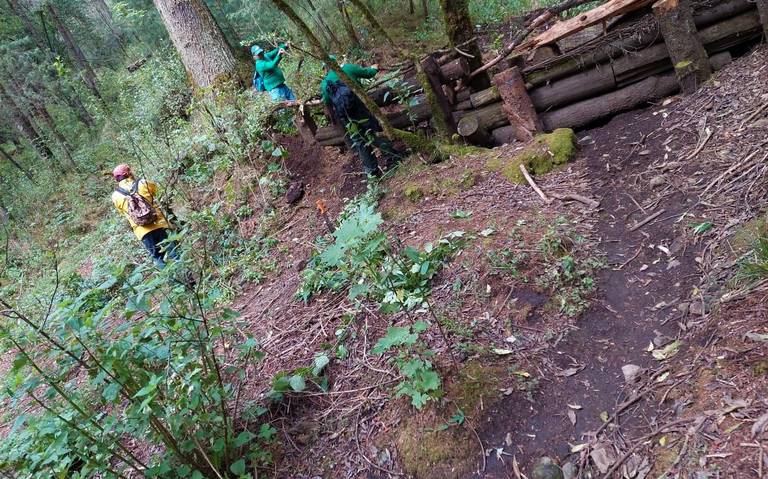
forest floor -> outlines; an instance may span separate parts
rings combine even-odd
[[[356,308],[345,292],[322,294],[305,303],[295,297],[316,238],[329,232],[316,204],[322,201],[329,217],[335,219],[348,200],[367,189],[358,161],[336,149],[305,145],[297,136],[276,138],[289,153],[286,166],[295,182],[305,185],[301,201],[280,206],[272,231],[277,243],[270,258],[281,267],[256,284],[248,285],[235,302],[241,332],[258,338],[267,357],[245,369],[243,398],[264,398],[275,375],[311,365],[317,354],[345,345],[346,357],[333,359],[326,371],[330,386],[326,393],[314,385],[271,406],[268,419],[280,431],[273,476],[281,478],[363,478],[408,476],[420,478],[528,478],[539,457],[551,457],[575,477],[764,477],[768,470],[768,445],[764,439],[768,416],[768,284],[735,281],[758,235],[767,235],[765,206],[768,199],[768,47],[763,47],[735,61],[694,95],[614,117],[607,124],[577,133],[580,153],[564,168],[535,179],[547,195],[573,193],[600,201],[600,207],[557,201],[547,205],[526,185],[514,184],[488,165],[513,159],[523,145],[511,145],[430,165],[413,156],[381,182],[385,192],[379,206],[389,238],[419,248],[455,230],[465,231],[468,243],[433,279],[431,301],[451,344],[430,329],[425,337],[444,380],[442,397],[417,412],[405,398],[393,398],[399,372],[388,359],[370,352],[389,326],[413,322],[406,314],[382,315],[373,303]],[[254,234],[258,213],[239,225],[243,235]],[[250,202],[257,211],[262,198],[251,191]],[[231,175],[246,185],[248,170]]]
[[[686,477],[758,477],[768,470],[768,451],[760,439],[766,420],[766,340],[768,287],[758,284],[747,290],[731,279],[761,227],[768,190],[765,139],[768,98],[768,49],[763,48],[740,59],[694,95],[616,117],[606,124],[578,134],[581,151],[568,168],[537,179],[546,193],[578,193],[601,201],[596,210],[577,203],[543,203],[529,187],[515,184],[485,167],[489,160],[515,156],[514,145],[428,167],[412,157],[385,184],[386,194],[380,205],[388,235],[410,245],[422,245],[456,229],[475,236],[434,281],[433,302],[460,358],[460,373],[453,372],[444,343],[438,335],[428,338],[446,379],[444,398],[417,414],[405,399],[391,399],[397,371],[383,358],[370,355],[370,349],[387,327],[407,320],[402,316],[382,317],[372,304],[357,313],[344,294],[327,294],[303,304],[294,297],[315,237],[328,232],[314,205],[321,199],[333,218],[348,197],[365,190],[358,164],[334,149],[308,149],[294,139],[285,143],[292,155],[287,167],[306,185],[306,194],[298,207],[286,207],[287,218],[278,234],[286,266],[278,276],[250,289],[237,303],[247,332],[263,339],[268,357],[248,374],[264,378],[308,364],[345,331],[349,357],[333,361],[328,371],[332,389],[293,395],[271,412],[285,439],[275,471],[278,477],[383,477],[405,473],[417,477],[523,477],[540,456],[550,456],[580,477],[657,477],[664,473]],[[575,260],[575,278],[556,278],[552,275],[565,255]],[[263,395],[269,384],[251,381],[249,395]],[[448,422],[458,411],[467,418],[461,426]],[[598,285],[593,295],[585,284]]]

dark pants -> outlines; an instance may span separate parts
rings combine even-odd
[[[158,228],[146,234],[142,239],[142,243],[149,253],[158,268],[160,269],[164,268],[166,261],[166,257],[175,260],[179,260],[176,242],[167,242],[161,245],[168,237],[168,230],[164,228]]]
[[[376,136],[372,131],[369,138],[354,138],[360,134],[351,135],[348,141],[350,147],[361,160],[366,174],[378,176],[382,173],[375,155],[375,150],[378,149],[381,153],[384,160],[389,164],[400,160],[400,155],[394,147],[391,141],[385,138]]]
[[[345,128],[346,132],[345,139],[348,145],[362,161],[365,173],[379,177],[382,173],[375,155],[377,148],[381,153],[383,158],[389,165],[400,160],[402,155],[387,138],[378,137],[377,133],[382,131],[380,124],[360,100],[355,96],[354,97],[333,98],[332,115],[334,123]]]

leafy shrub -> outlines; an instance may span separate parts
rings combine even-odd
[[[49,317],[34,321],[4,302],[5,313],[18,324],[0,326],[0,339],[19,353],[5,382],[4,395],[15,402],[32,401],[40,407],[40,412],[20,416],[7,441],[10,446],[0,451],[0,466],[28,477],[50,477],[52,463],[60,474],[72,477],[90,477],[95,471],[106,477],[123,477],[131,469],[149,477],[250,477],[244,472],[271,460],[265,445],[273,441],[274,429],[265,424],[236,424],[232,409],[239,390],[224,377],[263,355],[252,338],[237,346],[239,352],[233,367],[224,369],[222,354],[227,348],[224,343],[236,314],[229,310],[213,310],[220,293],[216,288],[192,290],[173,278],[183,276],[183,263],[171,263],[162,273],[147,276],[148,270],[125,265],[116,269],[97,286],[77,290],[77,280],[70,282],[70,291]],[[129,443],[158,443],[164,447],[151,457],[138,456]],[[249,403],[242,410],[256,411],[256,422],[259,410]],[[258,433],[249,432],[254,425]]]

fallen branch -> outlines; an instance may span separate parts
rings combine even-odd
[[[526,29],[516,35],[508,46],[495,58],[471,73],[469,77],[470,80],[493,67],[509,55],[535,30],[553,17],[578,6],[595,1],[596,0],[567,0],[561,4],[550,8],[534,19]]]
[[[663,214],[667,210],[663,209],[659,210],[633,226],[627,231],[633,232],[644,226],[657,218]]]
[[[519,167],[526,180],[529,184],[540,197],[546,204],[551,204],[552,200],[545,195],[545,194],[538,186],[529,174],[524,164],[520,164]]]
[[[566,194],[552,194],[551,196],[562,201],[575,201],[580,202],[592,208],[597,208],[600,203],[596,200],[572,193],[568,193]]]

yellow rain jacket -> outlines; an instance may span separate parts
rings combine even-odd
[[[137,193],[147,200],[155,210],[158,219],[154,224],[143,226],[136,225],[131,219],[128,213],[128,200],[126,196],[117,191],[113,192],[112,197],[112,201],[116,209],[125,216],[138,239],[140,240],[148,233],[157,229],[164,228],[170,228],[170,225],[155,201],[158,188],[157,184],[151,181],[140,179]],[[131,191],[135,180],[132,178],[126,178],[119,182],[118,186],[127,191]]]

